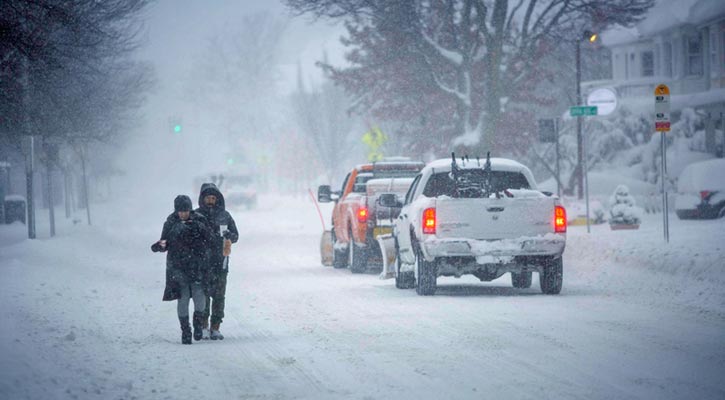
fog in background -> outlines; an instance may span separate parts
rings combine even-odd
[[[230,173],[234,171],[252,171],[259,177],[262,190],[289,192],[303,190],[287,168],[307,169],[306,181],[316,180],[322,169],[299,165],[306,158],[315,159],[315,154],[293,146],[294,139],[301,136],[289,99],[301,82],[307,88],[321,85],[325,80],[320,68],[314,65],[326,54],[331,62],[343,63],[342,47],[338,41],[344,30],[328,21],[314,21],[308,17],[294,17],[279,1],[227,1],[161,0],[151,5],[145,12],[145,43],[138,53],[138,59],[151,62],[155,71],[155,84],[143,109],[143,119],[135,121],[133,130],[122,134],[127,136],[125,145],[118,148],[114,162],[123,175],[113,178],[114,192],[143,199],[168,199],[169,205],[175,194],[187,193],[195,200],[194,177],[214,173]],[[183,126],[180,133],[173,133],[174,123]]]

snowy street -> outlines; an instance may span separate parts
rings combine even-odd
[[[96,398],[101,399],[281,399],[486,398],[545,399],[721,399],[725,397],[725,281],[722,271],[725,254],[725,220],[681,221],[671,215],[671,242],[667,246],[662,239],[661,214],[646,216],[639,231],[610,231],[608,226],[570,227],[564,259],[564,286],[560,296],[541,295],[535,273],[532,289],[512,289],[509,273],[494,282],[482,283],[472,277],[439,279],[436,296],[420,297],[412,290],[397,290],[392,280],[380,280],[376,270],[359,276],[319,264],[320,221],[309,198],[265,196],[256,211],[231,210],[242,236],[232,250],[223,341],[199,341],[190,346],[180,346],[175,302],[163,302],[164,256],[149,251],[169,210],[158,207],[133,214],[115,213],[107,205],[94,212],[94,226],[60,224],[58,237],[50,241],[40,219],[39,240],[27,241],[24,224],[0,225],[0,336],[0,399]]]

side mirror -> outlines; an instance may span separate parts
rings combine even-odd
[[[394,208],[398,208],[402,207],[402,203],[398,199],[397,195],[393,193],[381,193],[378,198],[378,202],[381,206],[385,207]]]
[[[548,197],[552,197],[553,195],[553,193],[548,191],[542,191],[542,193]]]
[[[323,203],[331,202],[332,201],[331,196],[331,189],[329,185],[320,185],[318,188],[318,202]]]

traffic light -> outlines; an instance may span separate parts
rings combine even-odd
[[[173,116],[168,119],[169,130],[171,134],[177,135],[181,134],[183,131],[183,126],[182,119],[177,116]]]

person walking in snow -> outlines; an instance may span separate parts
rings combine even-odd
[[[220,325],[224,319],[225,297],[228,271],[229,255],[232,243],[236,243],[239,236],[235,222],[230,213],[226,211],[224,198],[222,194],[214,183],[203,183],[200,189],[199,200],[199,207],[195,211],[205,216],[208,228],[213,236],[207,247],[207,261],[210,274],[210,287],[203,319],[204,330],[203,337],[208,337],[213,340],[221,340],[225,337],[220,333]],[[209,323],[209,317],[211,317],[211,327],[210,331],[205,330]]]
[[[178,300],[177,311],[182,333],[182,344],[192,344],[192,332],[189,323],[189,302],[192,297],[194,304],[193,326],[194,330],[193,337],[197,341],[202,339],[202,323],[206,302],[206,296],[205,292],[208,288],[209,277],[206,259],[206,250],[212,238],[205,218],[202,214],[192,211],[192,201],[187,195],[178,195],[174,201],[174,212],[169,215],[164,223],[160,239],[151,246],[152,252],[167,252],[166,265],[166,283],[162,301],[169,301]]]

